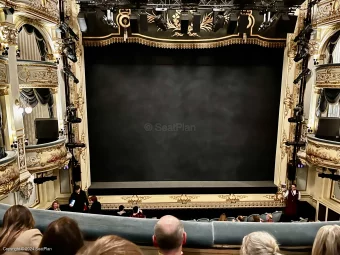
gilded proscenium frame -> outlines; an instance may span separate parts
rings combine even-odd
[[[40,63],[35,61],[29,62],[31,61],[19,61],[18,64],[18,73],[19,87],[20,89],[25,88],[50,88],[57,92],[58,88],[58,72],[57,74],[58,69],[56,65],[42,62]]]
[[[17,12],[21,12],[26,14],[32,17],[38,18],[45,21],[55,24],[59,23],[59,16],[49,10],[48,6],[44,5],[43,1],[39,0],[26,0],[28,1],[19,0],[13,1],[15,0],[0,0],[0,5],[1,5],[14,8]],[[58,9],[58,1],[56,0],[46,0],[48,1],[52,1],[56,2],[56,6]],[[33,4],[38,2],[36,1],[40,1],[40,5],[38,6],[34,6]]]
[[[7,95],[8,95],[9,81],[9,76],[8,61],[7,59],[0,57],[0,96]]]
[[[98,200],[101,202],[103,210],[116,210],[120,205],[124,205],[128,209],[132,209],[135,205],[139,205],[143,209],[204,209],[211,208],[209,209],[230,208],[249,208],[272,207],[279,208],[285,206],[284,201],[277,201],[274,194],[236,194],[238,195],[230,194],[204,194],[188,195],[182,194],[184,195],[144,195],[122,196],[97,196]]]
[[[315,86],[317,89],[328,88],[340,88],[340,63],[338,64],[331,64],[319,65],[316,70],[316,82]]]

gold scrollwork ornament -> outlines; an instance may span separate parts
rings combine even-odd
[[[0,31],[2,38],[2,42],[9,45],[10,46],[17,45],[18,32],[14,25],[9,23],[3,23],[1,24],[0,25]]]

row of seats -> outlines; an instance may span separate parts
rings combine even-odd
[[[266,222],[267,220],[267,213],[264,214],[254,214],[247,216],[243,216],[243,222],[254,222],[254,216],[259,216],[263,222]],[[282,211],[277,211],[272,213],[271,212],[273,222],[279,222],[281,218],[282,214]],[[211,222],[218,221],[221,219],[217,218],[210,219],[208,218],[201,218],[199,219],[195,219],[190,221],[205,222]],[[227,217],[227,221],[233,222],[237,219],[234,217]]]

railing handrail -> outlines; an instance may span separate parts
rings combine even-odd
[[[340,142],[335,141],[331,140],[328,140],[320,138],[315,137],[315,134],[308,134],[307,137],[308,139],[319,142],[323,143],[336,145],[340,147]]]
[[[338,67],[339,66],[340,68],[340,63],[334,63],[330,64],[321,64],[316,67],[316,70],[321,69],[328,67]]]
[[[0,165],[2,165],[13,161],[17,159],[17,152],[15,151],[6,151],[6,157],[5,157],[1,159],[0,160]]]
[[[18,65],[23,64],[37,64],[50,65],[54,67],[57,67],[57,64],[53,62],[43,61],[38,61],[28,60],[18,59],[17,61]]]
[[[28,151],[37,149],[41,148],[52,147],[56,145],[58,145],[62,143],[65,143],[66,142],[66,138],[63,138],[59,139],[55,141],[47,143],[40,144],[34,145],[28,145],[24,148]]]

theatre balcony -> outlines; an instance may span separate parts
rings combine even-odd
[[[316,70],[316,88],[321,88],[319,89],[326,88],[340,88],[340,63],[335,63],[337,64],[329,64],[319,65],[317,69]]]
[[[333,169],[340,169],[340,142],[322,139],[315,137],[315,135],[307,135],[306,159],[309,163],[317,166],[322,167]]]
[[[338,0],[321,0],[317,5],[317,19],[316,21],[318,26],[333,25],[334,25],[340,22],[340,1]]]
[[[34,145],[30,145],[26,146],[26,162],[28,171],[32,174],[45,172],[57,169],[60,169],[66,165],[67,165],[69,159],[67,150],[65,146],[65,139],[60,139],[53,142],[41,144]]]
[[[0,196],[5,195],[17,188],[19,184],[19,170],[17,162],[17,153],[13,151],[7,151],[5,157],[1,159],[0,160]]]
[[[54,90],[58,90],[58,84],[57,65],[54,63],[42,61],[36,61],[18,60],[18,77],[20,89],[31,88],[48,88]]]

